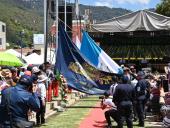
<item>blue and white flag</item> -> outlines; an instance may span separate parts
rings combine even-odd
[[[110,81],[111,79],[111,77],[106,76],[96,69],[89,64],[85,58],[80,52],[78,48],[76,46],[71,40],[67,34],[64,30],[64,29],[60,24],[59,27],[59,35],[58,48],[57,52],[56,59],[55,69],[61,73],[66,79],[69,87],[82,92],[90,94],[102,94],[107,90],[108,90],[110,86],[107,86],[107,88],[102,88],[106,86],[102,85],[100,87],[100,83],[103,84],[103,83],[108,84],[106,81]],[[100,78],[101,76],[102,78],[102,79]],[[102,80],[102,82],[99,81]]]
[[[88,34],[87,32],[83,31],[83,36],[80,49],[81,52],[88,60],[89,61],[98,69],[105,72],[117,74],[122,74],[123,72],[122,68],[106,54],[95,42]]]
[[[77,35],[76,38],[76,42],[75,43],[78,49],[80,49],[81,45],[81,43]]]

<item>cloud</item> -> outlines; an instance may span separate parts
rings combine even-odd
[[[151,0],[115,0],[115,2],[117,2],[119,4],[124,4],[128,3],[133,4],[139,4],[148,5],[149,4]]]
[[[115,3],[119,5],[126,4],[132,4],[132,5],[136,4],[140,4],[142,7],[143,5],[146,6],[152,1],[150,0],[96,0],[95,5],[97,6],[101,6],[114,7],[112,6],[116,4]]]
[[[95,2],[95,5],[98,6],[102,6],[113,7],[113,2],[115,1],[111,0],[97,0],[99,1]]]

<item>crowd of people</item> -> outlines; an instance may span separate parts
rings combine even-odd
[[[108,124],[107,128],[112,128],[111,120],[111,116],[114,119],[117,124],[117,128],[123,128],[123,124],[125,120],[128,128],[132,128],[133,126],[133,121],[138,121],[138,126],[141,127],[145,127],[145,123],[146,113],[150,112],[151,114],[155,116],[154,121],[162,121],[164,125],[164,127],[170,127],[170,110],[169,112],[170,104],[170,95],[169,90],[168,83],[166,79],[168,79],[168,74],[161,75],[157,73],[155,74],[150,73],[152,72],[139,71],[137,74],[135,67],[133,66],[129,66],[131,67],[123,67],[124,71],[124,72],[123,76],[113,76],[113,83],[111,86],[109,91],[105,92],[104,96],[102,99],[101,104],[101,108],[104,109],[108,106],[111,108],[106,111],[105,112],[105,117]]]
[[[104,93],[104,97],[102,97],[101,106],[103,110],[109,106],[111,107],[105,113],[105,117],[108,124],[108,128],[112,128],[111,117],[115,120],[118,128],[122,128],[125,120],[128,128],[133,128],[133,121],[138,121],[138,125],[141,127],[145,127],[145,121],[144,121],[147,112],[151,112],[152,114],[156,115],[156,120],[162,121],[165,127],[170,127],[170,96],[169,89],[168,85],[169,81],[165,82],[163,81],[170,78],[170,64],[169,68],[165,68],[166,75],[155,74],[149,73],[142,71],[137,72],[134,66],[127,67],[123,66],[124,74],[121,76],[116,76],[116,75],[112,77],[112,85],[110,86],[110,90]],[[10,128],[11,126],[15,128],[33,127],[33,123],[29,121],[28,117],[32,111],[36,111],[36,121],[37,127],[45,123],[46,96],[46,91],[51,80],[55,78],[49,62],[47,62],[39,66],[29,65],[26,69],[23,67],[17,68],[19,69],[13,67],[0,69],[0,127],[5,128]],[[61,74],[61,78],[64,82],[65,80]]]
[[[18,128],[22,128],[26,127],[29,128],[33,127],[33,123],[28,120],[29,114],[33,111],[37,112],[36,113],[36,122],[38,126],[45,123],[45,119],[46,99],[46,89],[47,89],[50,82],[54,77],[53,71],[51,69],[51,63],[47,62],[37,67],[38,66],[29,65],[26,69],[23,67],[20,68],[8,67],[4,69],[1,69],[0,74],[0,100],[1,98],[0,105],[0,127],[5,128],[11,128],[9,127]]]

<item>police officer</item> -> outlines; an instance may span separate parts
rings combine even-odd
[[[139,119],[139,123],[138,125],[142,127],[144,127],[144,113],[145,105],[149,97],[149,89],[150,87],[149,82],[144,79],[145,75],[143,71],[139,71],[137,76],[138,82],[135,88],[136,98],[136,103],[137,101],[136,106],[137,114]]]
[[[128,80],[129,80],[127,76],[123,76],[122,80],[122,84],[119,84],[116,88],[115,92],[113,96],[113,102],[116,104],[118,112],[119,112],[120,118],[118,121],[118,128],[123,128],[124,117],[126,120],[127,126],[128,128],[132,128],[133,127],[132,120],[132,111],[133,105],[132,105],[135,95],[134,89],[132,85],[128,84]]]
[[[9,126],[9,128],[11,128],[12,125],[15,128],[15,127],[19,128],[23,128],[28,127],[26,128],[31,128],[33,127],[31,123],[31,122],[28,121],[28,116],[27,114],[29,109],[33,110],[34,111],[38,111],[40,107],[40,104],[37,95],[33,92],[29,92],[30,88],[32,88],[32,78],[31,76],[23,75],[20,79],[19,81],[15,87],[11,87],[7,89],[5,89],[2,93],[2,100],[1,105],[4,104],[6,104],[6,99],[10,99],[8,101],[9,112],[11,113],[10,115],[10,119],[9,121],[11,126]],[[6,122],[5,120],[3,124],[4,128],[8,128],[5,123]],[[1,117],[5,116],[7,115],[1,115],[0,113]]]

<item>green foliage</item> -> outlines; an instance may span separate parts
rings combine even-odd
[[[83,15],[84,15],[86,9],[90,9],[92,13],[92,18],[97,21],[101,21],[113,18],[114,17],[120,16],[128,13],[132,11],[126,9],[120,8],[111,8],[104,6],[93,6],[81,5],[80,3],[80,14]]]
[[[33,33],[38,33],[42,32],[43,24],[42,25],[43,19],[43,18],[38,15],[33,9],[33,11],[21,6],[21,4],[19,4],[20,1],[17,2],[18,4],[18,6],[16,5],[15,0],[4,0],[0,1],[0,21],[4,21],[2,22],[6,23],[7,35],[7,42],[9,42],[11,46],[19,45],[17,43],[21,38],[20,33],[23,29],[25,32],[23,39],[24,46],[30,44],[32,44],[32,39]]]
[[[43,31],[43,0],[0,0],[0,21],[2,21],[6,23],[7,31],[7,41],[10,45],[10,47],[19,46],[18,41],[22,39],[21,38],[19,33],[24,29],[25,31],[25,36],[23,36],[24,47],[25,46],[31,46],[32,44],[32,38],[34,33],[42,33]],[[91,10],[93,15],[92,14],[93,19],[97,20],[98,21],[109,19],[113,17],[122,15],[127,13],[130,12],[129,10],[118,8],[98,7],[81,5],[80,6],[81,15],[84,15],[85,9],[89,9]],[[51,20],[49,20],[50,25],[51,24]],[[70,4],[73,6],[74,8],[74,4]],[[74,9],[73,7],[73,11],[74,13]]]
[[[160,4],[158,4],[156,8],[156,12],[166,16],[170,16],[170,0],[162,0]]]

